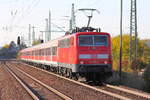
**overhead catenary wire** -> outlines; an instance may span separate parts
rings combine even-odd
[[[66,31],[57,25],[51,22],[51,24],[55,26],[55,27],[59,29],[63,32],[67,32]]]
[[[11,14],[10,24],[9,29],[11,33],[13,29],[13,25],[18,12],[19,11],[15,8],[17,4],[19,1],[20,0],[15,0],[17,1],[9,2],[10,4],[10,11],[11,9],[10,16]]]
[[[99,4],[102,0],[97,0],[93,1],[93,0],[91,1],[93,2],[87,5],[89,7],[94,6]]]
[[[33,0],[29,6],[28,4],[28,6],[25,10],[25,12],[24,10],[21,16],[17,22],[18,23],[20,24],[24,19],[25,17],[29,15],[32,11],[34,7],[35,7],[39,4],[40,0]]]
[[[32,0],[32,2],[26,7],[22,7],[20,11],[20,7],[17,5],[21,5],[19,3],[25,4],[22,2],[24,1],[20,2],[18,1],[20,0],[17,0],[13,2],[9,2],[11,3],[11,8],[10,6],[11,10],[10,15],[11,13],[10,27],[9,27],[11,32],[12,32],[14,27],[15,27],[16,23],[18,24],[16,25],[20,25],[20,23],[24,20],[25,16],[29,15],[32,11],[32,9],[36,6],[37,6],[40,1],[41,0]]]

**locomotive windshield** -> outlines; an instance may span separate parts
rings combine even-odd
[[[80,35],[79,38],[79,46],[107,46],[108,44],[108,39],[107,35]]]

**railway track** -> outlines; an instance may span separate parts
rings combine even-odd
[[[117,86],[110,85],[106,84],[105,86],[94,86],[94,87],[102,89],[106,91],[107,91],[118,94],[118,95],[122,95],[122,96],[130,98],[132,100],[150,100],[150,94],[145,93],[137,91],[135,91],[128,89],[128,90],[124,88]]]
[[[120,91],[124,93],[127,93],[131,95],[134,95],[134,98],[132,99],[139,98],[140,100],[143,99],[149,99],[150,100],[150,94],[141,92],[142,91],[137,91],[133,90],[135,91],[121,87],[117,86],[115,86],[107,84],[106,83],[106,87],[112,89],[114,89]]]
[[[10,64],[6,64],[5,67],[11,74],[24,88],[30,95],[34,100],[72,100],[71,98],[67,96],[53,88],[45,84],[39,80],[38,80],[30,75],[21,70],[17,68],[12,67]],[[27,77],[31,79],[30,80],[28,79],[27,78]]]
[[[8,71],[7,69],[6,69],[4,64],[0,62],[0,100],[33,100],[32,98],[20,84]]]
[[[54,75],[62,79],[65,79],[66,80],[74,83],[85,87],[95,91],[100,92],[106,95],[108,95],[117,99],[131,100],[135,99],[133,100],[149,100],[150,98],[150,96],[147,94],[143,93],[139,93],[135,91],[123,89],[124,88],[120,88],[116,86],[107,85],[103,87],[96,86],[94,87],[95,86],[90,86],[86,84],[82,83],[66,78],[50,72],[46,71],[42,69],[36,68],[32,66],[32,67],[32,68],[40,70],[52,75]],[[30,65],[27,66],[30,66],[31,67]]]

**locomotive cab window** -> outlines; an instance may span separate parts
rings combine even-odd
[[[108,44],[108,36],[106,35],[80,35],[78,39],[79,44],[78,42],[79,46],[107,46]]]
[[[89,46],[93,45],[93,38],[90,34],[89,36],[87,35],[80,35],[79,38],[79,45],[82,46]]]
[[[107,46],[107,36],[105,35],[103,36],[94,36],[94,45],[103,46]]]

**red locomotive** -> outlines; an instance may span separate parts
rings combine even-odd
[[[100,32],[99,29],[96,29],[88,27],[89,28],[84,28],[73,30],[75,31],[70,34],[66,35],[58,39],[53,40],[42,44],[27,48],[20,51],[20,59],[27,62],[40,65],[48,70],[54,71],[68,77],[72,77],[76,78],[80,77],[84,77],[88,80],[96,80],[100,81],[105,79],[112,75],[112,58],[111,43],[110,34],[104,32]]]

